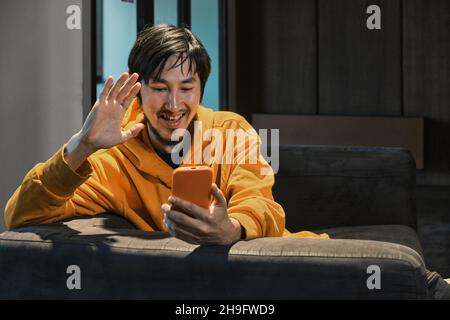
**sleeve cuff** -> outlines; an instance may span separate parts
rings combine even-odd
[[[254,239],[260,237],[259,232],[258,234],[259,227],[257,223],[252,218],[245,214],[241,213],[231,213],[230,212],[229,217],[235,218],[241,225],[245,231],[245,240],[249,240]]]
[[[64,157],[64,152],[66,145],[63,145],[45,164],[42,170],[41,180],[45,187],[57,195],[62,196],[70,195],[92,175],[92,167],[88,160],[83,163],[77,171],[72,170],[65,160]]]

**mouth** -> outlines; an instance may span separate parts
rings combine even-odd
[[[177,128],[181,123],[187,115],[187,111],[183,111],[175,114],[163,113],[159,114],[158,118],[162,120],[168,128]]]

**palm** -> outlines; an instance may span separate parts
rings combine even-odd
[[[125,112],[122,107],[117,103],[111,102],[103,104],[99,101],[97,101],[94,106],[85,123],[83,130],[86,126],[87,135],[88,139],[92,142],[93,146],[99,149],[105,149],[110,148],[118,144],[122,143],[122,138],[121,123]]]
[[[138,78],[137,74],[133,74],[130,78],[127,74],[123,74],[118,80],[114,86],[112,86],[112,79],[108,78],[102,91],[99,98],[94,105],[85,122],[82,129],[82,135],[85,141],[88,141],[90,145],[97,149],[107,149],[122,143],[133,136],[142,129],[143,126],[134,127],[130,130],[123,132],[121,128],[121,123],[127,108],[140,89],[140,84],[135,82]]]

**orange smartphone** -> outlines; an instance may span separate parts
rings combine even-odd
[[[181,199],[189,201],[203,208],[209,208],[211,201],[210,193],[213,180],[213,172],[211,168],[207,166],[187,166],[185,167],[178,167],[173,171],[172,184],[172,195]]]

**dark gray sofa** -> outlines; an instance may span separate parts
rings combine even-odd
[[[426,283],[427,273],[416,229],[415,196],[415,163],[409,152],[399,148],[369,148],[326,146],[306,146],[280,145],[280,170],[277,175],[274,190],[275,198],[284,206],[287,217],[287,227],[290,231],[311,230],[329,233],[332,239],[324,240],[281,238],[264,238],[239,242],[229,247],[209,246],[201,247],[188,244],[161,232],[149,233],[135,229],[129,222],[114,214],[106,213],[91,217],[82,217],[54,224],[21,228],[0,234],[0,299],[30,298],[44,299],[55,298],[73,299],[88,298],[139,299],[407,299],[425,299],[431,297]],[[66,283],[69,276],[66,269],[71,265],[78,265],[81,271],[81,289],[68,289]],[[372,265],[379,267],[379,289],[368,286],[368,282],[373,283]]]

